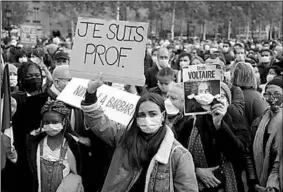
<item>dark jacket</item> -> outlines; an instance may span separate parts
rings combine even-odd
[[[193,125],[193,120],[192,122],[193,116],[180,116],[180,114],[176,117],[168,117],[169,122],[170,121],[174,121],[171,127],[172,130],[177,141],[178,141],[186,148],[188,148],[189,139]],[[174,119],[174,118],[176,118],[175,122]]]
[[[208,167],[214,167],[220,165],[221,161],[220,153],[222,153],[226,159],[232,163],[235,174],[238,187],[238,191],[244,191],[243,184],[241,177],[242,172],[245,167],[245,160],[244,156],[246,149],[248,145],[248,130],[247,125],[243,124],[243,120],[241,116],[237,116],[231,113],[229,109],[228,110],[222,121],[221,126],[218,131],[215,129],[211,115],[201,115],[197,116],[196,122],[195,126],[198,128],[204,150],[205,156],[207,161]],[[214,191],[213,189],[206,191]]]
[[[255,90],[249,89],[243,89],[243,91],[245,99],[245,111],[249,127],[250,127],[252,123],[257,117],[261,116],[268,107],[268,105],[261,94]]]
[[[149,89],[157,86],[157,78],[156,76],[159,71],[158,67],[156,65],[152,67],[147,71],[145,77],[146,75],[146,82],[145,84],[147,85],[147,89]]]
[[[146,74],[147,71],[153,66],[153,62],[150,55],[146,52],[144,60],[144,73]]]
[[[265,84],[267,82],[266,78],[268,74],[269,68],[270,67],[266,67],[261,64],[262,65],[258,65],[258,70],[260,74],[260,78],[261,84]]]
[[[241,116],[244,116],[245,114],[245,99],[244,94],[241,88],[236,86],[232,85],[231,90],[232,99],[232,103],[229,108],[229,110],[234,111],[230,114],[237,114]]]
[[[38,184],[37,165],[36,161],[37,155],[37,149],[40,142],[40,141],[46,137],[46,133],[42,133],[40,134],[35,136],[29,135],[27,137],[27,150],[29,167],[32,177],[30,178],[26,178],[27,180],[31,180],[32,182],[32,192],[37,192],[38,190]],[[82,164],[80,151],[79,149],[79,145],[75,140],[70,134],[66,133],[64,136],[66,139],[68,143],[69,147],[73,154],[76,160],[76,165],[77,171],[80,176],[81,173],[81,168]]]
[[[13,131],[14,135],[14,145],[18,155],[18,159],[16,167],[15,179],[15,183],[17,183],[16,187],[16,191],[30,191],[30,183],[26,182],[23,178],[27,178],[29,177],[27,157],[26,148],[27,148],[26,143],[26,136],[32,131],[40,127],[41,117],[41,109],[47,100],[47,97],[45,93],[43,93],[33,96],[28,97],[25,92],[16,92],[12,93],[12,97],[16,99],[17,105],[17,109],[15,113],[12,118]]]

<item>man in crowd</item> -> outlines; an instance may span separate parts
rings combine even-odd
[[[163,47],[159,49],[157,53],[157,64],[149,69],[147,73],[146,74],[146,81],[147,89],[149,89],[157,86],[157,80],[156,76],[159,70],[160,70],[163,68],[170,67],[169,58],[170,60],[170,53],[168,49]]]
[[[273,54],[271,50],[269,49],[262,49],[260,52],[261,57],[258,65],[258,69],[260,74],[261,83],[264,84],[266,83],[266,77],[268,73],[269,69],[269,68],[272,64],[273,60],[272,58]]]
[[[58,51],[54,53],[53,60],[55,67],[58,66],[65,65],[69,65],[69,61],[70,61],[69,55],[65,52],[61,50],[56,50]]]

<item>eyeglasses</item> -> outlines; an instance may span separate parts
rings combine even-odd
[[[278,98],[282,97],[282,94],[275,92],[274,94],[269,92],[267,92],[262,95],[267,99],[272,98],[270,97],[274,98]]]
[[[57,78],[57,79],[62,81],[69,82],[73,79],[71,78]]]

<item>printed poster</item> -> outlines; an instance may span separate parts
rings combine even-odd
[[[204,64],[199,65],[192,65],[185,69],[183,69],[184,86],[185,102],[184,110],[186,115],[197,115],[210,113],[212,105],[218,101],[215,99],[220,97],[221,66],[217,65],[209,64],[210,65]]]

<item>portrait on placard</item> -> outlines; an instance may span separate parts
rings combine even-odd
[[[217,65],[196,65],[192,66],[189,66],[189,68],[183,71],[184,83],[185,105],[184,106],[185,115],[191,115],[206,114],[211,111],[211,106],[216,102],[218,97],[220,98],[220,90],[221,68]]]
[[[218,80],[212,80],[208,81],[188,82],[184,82],[185,98],[185,114],[205,114],[210,112],[211,106],[211,105],[215,99],[215,97],[220,96],[220,81]]]

